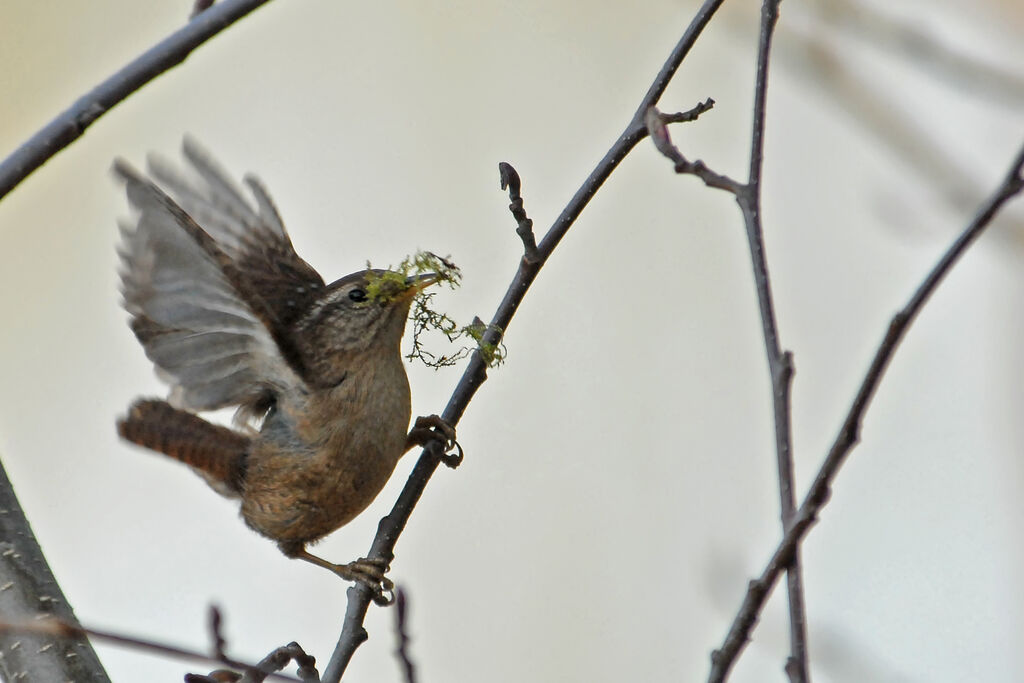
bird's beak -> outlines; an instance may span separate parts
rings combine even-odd
[[[415,276],[407,277],[405,281],[406,289],[396,296],[397,298],[410,300],[416,296],[426,288],[442,280],[439,275],[435,273],[428,273]]]
[[[406,278],[406,286],[413,292],[419,292],[431,285],[438,283],[441,279],[440,275],[436,273],[428,273]]]

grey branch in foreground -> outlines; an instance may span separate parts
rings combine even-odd
[[[0,619],[7,621],[29,621],[44,615],[55,617],[66,623],[78,625],[72,609],[65,598],[44,557],[14,492],[5,470],[0,463]],[[109,678],[89,642],[83,638],[72,640],[49,634],[0,631],[0,678],[7,681],[73,681],[87,683],[109,683]]]

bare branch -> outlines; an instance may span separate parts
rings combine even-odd
[[[697,120],[699,116],[713,108],[715,104],[714,98],[709,97],[703,102],[699,103],[689,110],[670,114],[661,114],[662,121],[667,124],[685,122],[691,122]]]
[[[190,18],[193,18],[202,12],[210,8],[214,4],[215,0],[195,0],[193,6]]]
[[[743,215],[757,294],[771,385],[776,444],[776,453],[781,519],[784,531],[789,526],[795,512],[795,502],[791,427],[792,413],[791,390],[794,371],[792,353],[781,348],[766,257],[761,220],[761,190],[769,60],[773,36],[778,17],[780,0],[764,0],[762,6],[756,71],[748,183],[737,199]],[[804,683],[809,680],[805,605],[799,549],[795,549],[787,567],[787,579],[790,633],[790,655],[784,667],[791,683]]]
[[[573,196],[549,229],[538,246],[539,261],[533,264],[521,259],[518,269],[484,336],[484,341],[493,344],[498,342],[496,329],[504,333],[540,269],[598,190],[630,151],[647,133],[642,119],[648,108],[657,102],[671,78],[721,4],[724,0],[705,0],[643,98],[629,124]],[[427,483],[439,464],[439,455],[433,445],[424,450],[391,512],[381,520],[368,557],[388,558],[392,555],[394,547]],[[372,596],[368,588],[358,585],[348,589],[348,605],[339,641],[323,676],[324,683],[338,683],[356,649],[368,636],[362,624]],[[441,417],[455,427],[469,403],[486,378],[486,362],[479,352],[474,352]]]
[[[672,142],[666,123],[669,119],[652,105],[645,112],[644,123],[657,149],[673,162],[676,173],[696,175],[709,187],[726,190],[735,196],[743,214],[757,294],[772,391],[781,515],[784,530],[788,525],[795,511],[791,425],[791,388],[793,373],[792,353],[781,350],[765,253],[761,217],[761,172],[763,155],[768,66],[772,38],[778,15],[779,0],[764,0],[762,10],[757,61],[748,181],[745,185],[711,170],[700,160],[690,162]],[[792,683],[805,683],[808,679],[806,621],[799,553],[794,553],[789,570],[788,584],[791,632],[791,653],[784,667]]]
[[[502,190],[508,190],[511,202],[509,208],[517,222],[517,232],[524,244],[524,258],[530,263],[537,263],[539,258],[533,228],[533,222],[526,213],[521,192],[521,179],[517,172],[512,165],[506,162],[499,162],[500,185]]]
[[[791,521],[781,541],[760,577],[750,582],[746,595],[721,647],[712,653],[712,666],[708,681],[723,682],[746,643],[771,590],[796,553],[800,543],[815,522],[831,495],[831,485],[848,456],[859,441],[863,417],[890,362],[911,324],[945,277],[966,251],[988,226],[1004,205],[1024,188],[1024,145],[1004,180],[964,231],[943,255],[905,305],[893,318],[865,376],[835,441],[818,472],[804,500]]]
[[[209,612],[209,627],[214,657],[220,661],[227,660],[226,650],[226,640],[222,633],[222,614],[218,607],[211,605]]]
[[[184,61],[194,49],[268,0],[224,0],[215,6],[200,12],[187,24],[148,50],[76,101],[72,106],[41,129],[0,164],[0,199],[4,196],[41,165],[81,136],[89,126],[104,114],[141,87],[161,74]]]
[[[656,148],[661,154],[673,162],[675,173],[694,175],[701,179],[707,186],[727,191],[738,196],[744,189],[743,185],[728,177],[713,171],[701,160],[689,161],[672,141],[666,122],[672,116],[678,116],[687,114],[665,115],[660,112],[657,107],[652,105],[646,111],[644,117],[644,125]]]
[[[292,642],[275,650],[266,657],[254,668],[250,668],[240,679],[238,683],[261,683],[269,676],[274,675],[294,660],[298,666],[299,679],[305,683],[319,683],[320,679],[315,668],[315,659],[309,655],[296,643]]]

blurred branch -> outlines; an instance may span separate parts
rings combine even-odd
[[[0,462],[0,618],[6,621],[27,621],[44,616],[56,618],[73,628],[80,628],[72,609],[56,581],[26,518],[4,468]],[[69,680],[86,682],[109,683],[109,679],[93,648],[84,637],[72,641],[43,630],[16,632],[0,627],[0,672],[3,680],[60,681]]]
[[[847,64],[834,47],[820,37],[795,31],[786,31],[785,48],[779,53],[788,67],[812,81],[821,89],[828,92],[839,105],[839,109],[893,152],[935,188],[937,196],[954,210],[961,212],[978,205],[985,191],[955,157],[947,151],[937,138],[927,133],[926,129],[899,108],[899,100],[880,90],[877,81],[859,74]]]
[[[72,106],[41,129],[0,164],[0,199],[4,196],[41,165],[81,136],[90,125],[112,108],[159,75],[184,61],[194,49],[269,0],[225,0],[198,13],[184,26],[148,50],[76,101]]]
[[[88,644],[88,638],[175,658],[204,661],[216,664],[225,664],[233,668],[245,671],[259,671],[261,664],[249,664],[222,656],[212,656],[199,652],[150,640],[82,626],[76,622],[40,614],[27,616],[20,620],[0,620],[0,637],[7,641],[16,636],[24,641],[26,637],[43,637],[56,642]],[[34,669],[26,674],[26,680],[37,681],[109,681],[104,672],[101,678],[89,674],[61,676],[39,669]],[[20,648],[26,650],[26,656],[34,660],[45,656],[45,651],[30,650],[25,642]],[[298,679],[280,674],[271,674],[278,680],[307,682],[309,678]],[[11,651],[19,649],[5,647],[3,660],[8,659]],[[9,677],[4,680],[22,680],[16,677]],[[75,659],[76,655],[71,653],[69,659]]]
[[[396,653],[402,669],[404,683],[416,683],[416,668],[409,651],[410,640],[407,630],[408,608],[408,600],[405,592],[400,586],[396,591],[396,606],[395,626],[397,642]]]
[[[537,247],[536,260],[521,259],[516,273],[488,328],[483,341],[494,344],[496,335],[491,330],[505,331],[535,278],[561,240],[605,181],[627,155],[647,134],[644,118],[649,108],[656,104],[681,63],[724,0],[706,0],[701,7],[655,78],[626,128],[582,184],[556,219]],[[427,483],[439,464],[439,449],[432,446],[423,451],[392,511],[380,521],[368,558],[388,561],[393,555],[394,547]],[[338,683],[356,649],[368,638],[363,623],[372,595],[370,589],[362,585],[354,585],[347,590],[348,604],[341,634],[333,655],[322,677],[324,683]],[[486,363],[479,352],[474,352],[442,415],[443,419],[453,426],[457,424],[469,403],[486,378]]]
[[[814,4],[824,21],[869,43],[916,64],[924,72],[949,83],[959,89],[980,95],[1015,108],[1024,105],[1024,74],[1010,70],[959,51],[919,26],[893,17],[877,9],[867,2],[852,2],[848,0],[827,0]]]
[[[531,263],[536,262],[538,258],[536,241],[533,229],[533,221],[528,216],[524,207],[524,202],[521,192],[521,180],[519,175],[512,165],[506,162],[499,162],[500,186],[502,190],[507,190],[510,198],[509,210],[517,221],[516,233],[520,236],[524,246],[524,259]]]
[[[902,92],[887,92],[881,88],[876,73],[860,73],[840,48],[836,36],[851,36],[873,49],[913,63],[925,74],[948,84],[963,93],[974,93],[1015,109],[1024,104],[1024,74],[965,54],[920,27],[877,10],[870,3],[853,0],[826,0],[808,7],[813,13],[812,24],[801,27],[790,25],[783,29],[782,49],[777,53],[787,66],[825,92],[839,105],[837,109],[882,143],[935,189],[935,196],[958,213],[971,210],[984,200],[987,192],[965,168],[961,160],[948,150],[945,141],[932,134],[904,108]]]
[[[804,500],[761,576],[750,582],[746,595],[721,647],[713,653],[710,681],[723,681],[748,640],[759,615],[779,576],[798,551],[799,545],[830,498],[832,483],[852,450],[859,441],[863,417],[902,339],[920,311],[945,277],[1007,202],[1024,188],[1024,147],[1022,147],[1003,181],[968,226],[943,255],[905,305],[893,318],[886,334],[876,353],[833,445],[818,472]]]

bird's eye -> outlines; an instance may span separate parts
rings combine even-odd
[[[348,295],[350,299],[355,302],[363,302],[367,300],[367,293],[362,289],[357,287],[349,290]]]

